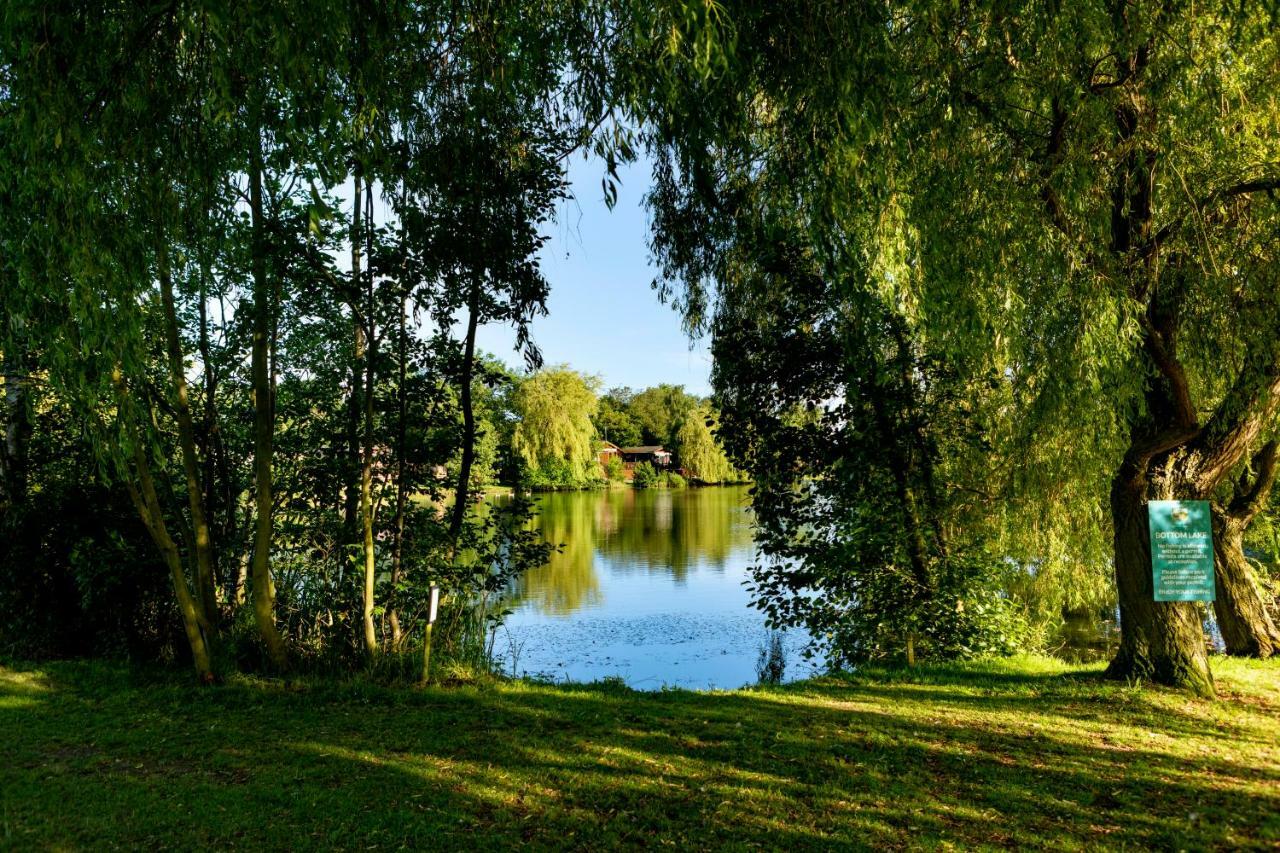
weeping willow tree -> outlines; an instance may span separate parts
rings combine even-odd
[[[1121,610],[1122,642],[1109,673],[1213,692],[1198,604],[1153,601],[1145,505],[1154,498],[1220,498],[1273,431],[1280,383],[1275,280],[1280,267],[1280,150],[1275,95],[1280,81],[1274,18],[1261,3],[1215,6],[1147,2],[1056,4],[806,3],[785,8],[748,3],[658,6],[646,18],[655,62],[631,76],[656,158],[655,241],[672,294],[693,325],[708,324],[719,342],[716,388],[725,413],[744,412],[731,444],[771,446],[779,496],[805,481],[825,490],[842,465],[864,473],[823,497],[856,506],[868,472],[887,471],[882,486],[864,497],[893,496],[882,522],[902,529],[904,545],[857,556],[892,576],[906,552],[945,566],[958,551],[1021,559],[1037,574],[1088,559],[1105,542]],[[822,589],[838,551],[879,539],[870,516],[852,528],[819,533],[781,522],[776,535],[795,568],[792,585]],[[867,455],[876,421],[891,417],[882,455]],[[1220,578],[1249,600],[1258,592],[1220,564]],[[754,324],[785,345],[759,334],[759,357],[737,338]],[[863,427],[847,408],[888,401]],[[780,413],[799,404],[815,428],[789,425]],[[807,348],[784,374],[777,359]]]
[[[945,60],[948,93],[936,100],[943,150],[923,174],[914,218],[922,232],[921,266],[945,270],[938,278],[973,283],[983,274],[988,291],[1008,305],[985,305],[1011,334],[1002,356],[1025,412],[1012,434],[1037,468],[1052,451],[1075,473],[1106,484],[1122,623],[1122,646],[1109,671],[1115,676],[1147,678],[1212,693],[1198,605],[1154,601],[1145,503],[1160,498],[1209,499],[1220,493],[1269,438],[1280,399],[1280,351],[1276,337],[1278,252],[1280,161],[1274,94],[1280,79],[1273,19],[1259,3],[1231,9],[1123,3],[1076,10],[1070,15],[988,12],[937,20],[918,60]],[[958,50],[940,37],[959,26],[987,34]],[[1218,572],[1242,599],[1257,595],[1239,577]],[[1072,453],[1072,448],[1094,444],[1089,454]],[[1099,460],[1097,448],[1119,447]],[[946,167],[969,173],[962,182]],[[972,254],[971,269],[958,268]]]
[[[695,478],[705,483],[714,484],[732,481],[739,477],[727,457],[716,436],[718,416],[708,404],[701,404],[688,413],[676,434],[676,444],[679,448],[681,467],[688,470]]]
[[[596,434],[593,419],[597,409],[595,382],[564,366],[539,371],[520,383],[513,396],[513,407],[519,419],[513,432],[512,447],[527,468],[527,479],[537,485],[560,486],[580,485],[593,478],[596,461]]]

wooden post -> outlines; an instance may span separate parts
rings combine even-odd
[[[423,663],[421,683],[425,686],[429,683],[430,673],[430,661],[432,638],[433,624],[429,622],[425,625]]]
[[[422,677],[421,682],[423,686],[428,685],[430,678],[430,662],[433,627],[437,617],[439,597],[439,587],[433,584],[430,588],[429,610],[424,633],[424,644]]]

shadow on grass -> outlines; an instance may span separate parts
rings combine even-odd
[[[2,839],[57,844],[243,845],[258,848],[441,846],[646,846],[653,843],[822,847],[834,844],[875,847],[942,843],[1069,847],[1106,845],[1214,847],[1279,839],[1280,768],[1273,748],[1280,721],[1252,716],[1226,719],[1218,705],[1188,701],[1178,710],[1166,697],[1054,674],[1011,676],[1003,690],[991,673],[870,678],[737,693],[639,693],[614,685],[520,685],[401,691],[356,684],[293,690],[270,684],[238,684],[205,691],[114,674],[98,681],[91,666],[52,669],[45,688],[23,693],[22,706],[0,706],[4,801]],[[8,680],[0,679],[0,699],[12,694]]]

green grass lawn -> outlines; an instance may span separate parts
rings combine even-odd
[[[544,848],[618,846],[781,848],[971,846],[1219,848],[1280,845],[1280,664],[1217,660],[1220,702],[1100,681],[1096,669],[1031,658],[813,681],[783,688],[714,693],[637,693],[616,685],[562,686],[516,683],[395,690],[361,684],[236,682],[207,690],[190,686],[181,676],[82,663],[0,668],[0,848],[59,848],[236,846],[251,849],[436,847],[503,848],[521,842]]]

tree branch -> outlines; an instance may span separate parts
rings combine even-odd
[[[1177,421],[1180,428],[1195,430],[1198,426],[1195,409],[1190,394],[1189,382],[1184,369],[1169,343],[1171,336],[1168,330],[1161,330],[1148,315],[1144,314],[1141,318],[1140,322],[1143,329],[1146,348],[1160,372],[1169,383]]]
[[[1230,470],[1240,462],[1249,448],[1255,444],[1265,425],[1271,422],[1280,406],[1280,353],[1263,370],[1255,373],[1246,367],[1199,438],[1203,459],[1196,476],[1198,491],[1206,494],[1218,485]]]
[[[1253,458],[1252,466],[1256,472],[1252,486],[1245,491],[1238,490],[1228,508],[1228,513],[1243,526],[1248,525],[1266,502],[1274,485],[1277,472],[1277,451],[1280,446],[1275,439],[1265,445]]]
[[[1273,174],[1259,178],[1239,182],[1207,194],[1194,203],[1192,209],[1161,228],[1139,248],[1139,258],[1144,259],[1156,251],[1180,230],[1190,213],[1200,213],[1213,204],[1231,198],[1261,192],[1271,192],[1280,190],[1280,175]],[[1267,171],[1280,169],[1280,164],[1268,164]]]

